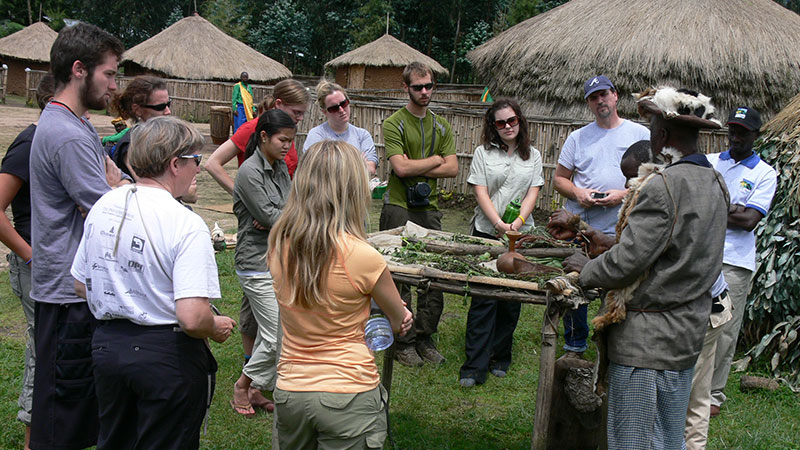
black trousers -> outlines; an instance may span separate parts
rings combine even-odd
[[[101,321],[93,338],[92,353],[95,364],[94,374],[99,404],[100,429],[97,450],[146,449],[198,449],[200,428],[212,395],[216,362],[204,341],[174,330],[174,326],[140,326],[126,320]]]
[[[30,447],[34,449],[82,449],[96,444],[98,435],[97,401],[92,373],[91,340],[97,322],[92,315],[86,302],[67,304],[55,304],[36,302],[35,307],[35,338],[37,359],[35,374]]]
[[[460,368],[460,378],[474,378],[478,384],[485,383],[488,371],[496,369],[507,371],[511,363],[512,355],[513,334],[517,325],[521,309],[521,303],[500,301],[482,297],[472,296],[468,314],[465,337],[465,346],[466,360]],[[472,235],[487,238],[497,238],[475,230]]]
[[[405,336],[396,336],[397,347],[406,347],[430,338],[431,335],[437,332],[440,319],[443,309],[443,294],[439,291],[429,291],[423,294],[418,293],[416,312],[414,316],[414,325]],[[409,221],[429,229],[441,230],[441,221],[442,213],[438,211],[411,211],[395,205],[384,204],[380,218],[380,231],[404,225]],[[412,311],[411,290],[407,285],[403,284],[398,289],[401,297]]]

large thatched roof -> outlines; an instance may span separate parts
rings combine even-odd
[[[490,87],[493,96],[510,95],[520,98],[529,112],[551,116],[591,118],[583,100],[582,84],[588,78],[599,73],[607,74],[620,91],[622,115],[635,116],[635,109],[629,94],[652,85],[669,84],[698,90],[712,97],[723,115],[736,105],[748,105],[763,111],[767,117],[777,113],[797,91],[800,81],[800,16],[770,0],[574,0],[525,21],[507,30],[468,54],[476,71]]]
[[[450,73],[435,60],[388,34],[385,34],[377,40],[339,56],[325,64],[325,68],[336,68],[340,66],[360,65],[369,66],[382,66],[403,67],[414,61],[419,61],[431,67],[436,74],[445,76]]]
[[[791,99],[788,105],[772,118],[762,129],[762,137],[766,140],[776,138],[788,142],[798,142],[800,139],[800,94]]]
[[[242,71],[247,71],[252,81],[263,82],[292,77],[291,71],[283,65],[251,48],[245,44],[224,33],[208,21],[198,15],[182,19],[151,38],[126,51],[123,56],[122,63],[133,62],[144,68],[160,72],[169,77],[203,80],[238,80]]]
[[[17,32],[0,39],[0,56],[5,56],[20,59],[29,60],[46,63],[50,62],[50,50],[58,34],[47,25],[41,22],[37,22]]]

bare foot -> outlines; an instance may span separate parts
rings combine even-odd
[[[249,405],[250,403],[248,392],[248,388],[240,385],[239,381],[234,383],[233,394],[233,403],[237,405]]]
[[[254,388],[249,388],[249,401],[255,408],[259,408],[263,409],[268,412],[274,411],[274,403],[263,395],[262,392]]]

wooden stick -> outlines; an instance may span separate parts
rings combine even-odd
[[[488,252],[492,257],[496,257],[507,251],[507,247],[496,245],[483,245],[441,241],[435,241],[427,239],[412,238],[406,238],[411,243],[424,243],[426,251],[437,253],[456,255],[479,255]],[[581,249],[568,247],[569,248],[531,248],[519,249],[516,251],[524,256],[539,257],[552,257],[567,258]]]
[[[528,290],[536,291],[540,291],[540,287],[538,283],[525,281],[499,278],[480,276],[469,276],[462,274],[446,272],[436,269],[424,267],[411,267],[388,264],[390,272],[417,276],[427,278],[436,278],[464,282],[489,284],[489,285]]]
[[[541,294],[536,294],[512,291],[507,291],[485,286],[476,286],[471,283],[468,289],[463,283],[457,282],[437,281],[419,277],[396,273],[392,273],[392,277],[395,282],[401,284],[406,284],[411,286],[462,295],[478,296],[503,301],[541,305],[546,304],[546,297]]]

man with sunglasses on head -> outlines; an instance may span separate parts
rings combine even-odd
[[[405,225],[408,220],[429,229],[441,230],[441,214],[437,205],[437,179],[457,176],[458,166],[454,141],[450,124],[428,108],[435,85],[435,80],[431,68],[421,62],[412,62],[406,66],[403,72],[403,89],[409,94],[409,103],[382,122],[386,156],[392,169],[380,219],[380,229],[385,230]],[[422,366],[424,360],[437,364],[443,363],[445,359],[435,347],[430,335],[436,332],[443,307],[443,296],[441,292],[430,291],[418,296],[414,327],[404,336],[398,337],[395,357],[402,364],[409,366]],[[411,307],[410,289],[403,284],[399,289],[404,301]]]
[[[584,99],[595,118],[593,122],[571,133],[562,147],[555,173],[555,189],[566,198],[564,209],[577,215],[594,229],[614,237],[620,205],[627,192],[625,188],[626,179],[619,167],[623,153],[635,142],[649,139],[650,133],[646,127],[621,118],[617,112],[618,91],[606,76],[598,75],[588,79],[584,84]],[[575,310],[569,310],[564,314],[565,343],[564,347],[568,355],[581,357],[583,352],[588,348],[587,341],[589,330],[587,319],[587,309],[585,305]]]
[[[80,23],[60,32],[51,49],[51,71],[56,81],[55,96],[43,110],[32,144],[30,158],[30,180],[32,247],[32,286],[30,296],[35,302],[36,362],[30,444],[31,448],[77,449],[96,445],[98,433],[98,412],[92,370],[91,341],[96,322],[85,301],[77,295],[69,269],[83,233],[84,216],[99,198],[114,186],[127,181],[103,150],[97,132],[85,116],[89,109],[105,109],[116,86],[115,78],[119,59],[124,49],[119,39],[92,25]],[[97,274],[98,289],[102,289],[102,274]],[[95,233],[114,233],[118,230],[106,229]]]

